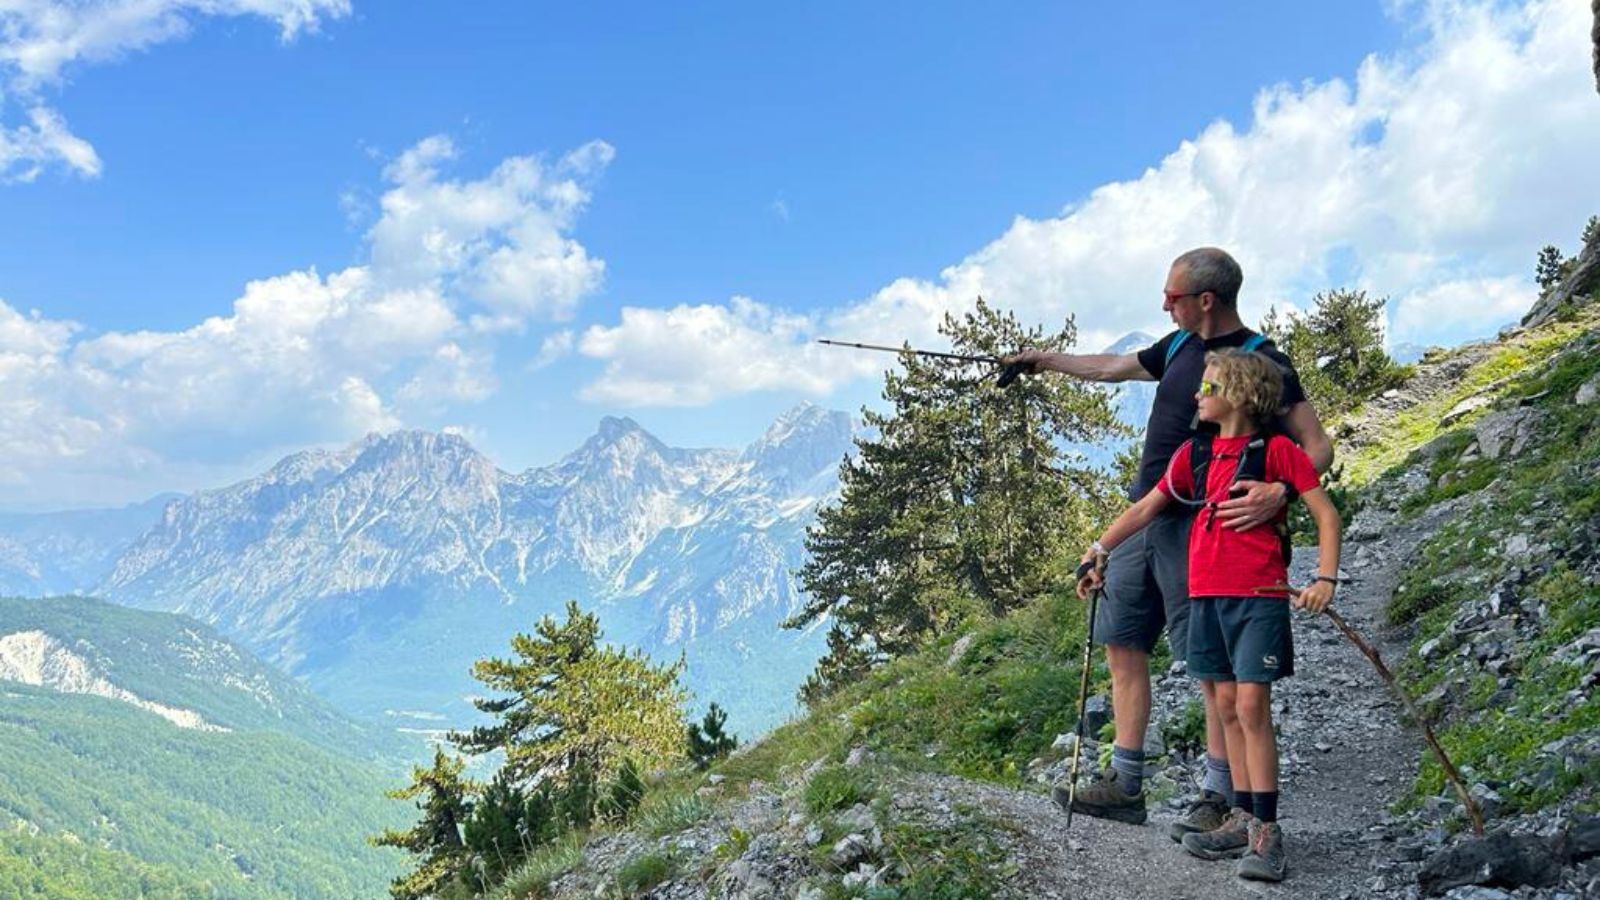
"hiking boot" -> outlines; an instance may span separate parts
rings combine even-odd
[[[1244,854],[1250,846],[1250,832],[1254,817],[1236,806],[1216,829],[1204,832],[1191,832],[1184,835],[1180,843],[1188,853],[1202,859],[1213,860],[1238,857]]]
[[[1146,799],[1144,791],[1129,796],[1119,782],[1119,774],[1116,770],[1107,768],[1098,778],[1078,789],[1075,797],[1071,801],[1070,812],[1137,825],[1144,824],[1147,818]],[[1057,805],[1068,810],[1069,790],[1067,785],[1057,784],[1052,791],[1052,796]]]
[[[1278,882],[1285,878],[1287,865],[1282,833],[1280,826],[1275,822],[1252,825],[1249,851],[1236,863],[1236,874],[1242,878]]]
[[[1203,789],[1200,797],[1190,804],[1184,816],[1173,822],[1169,827],[1169,835],[1174,842],[1181,842],[1185,835],[1192,833],[1208,833],[1220,827],[1228,819],[1228,807],[1225,796],[1218,792]]]

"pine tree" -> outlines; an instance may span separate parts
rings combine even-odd
[[[642,801],[646,789],[638,770],[631,759],[626,759],[618,770],[616,777],[607,785],[599,802],[598,814],[607,821],[619,824],[629,819]]]
[[[1591,216],[1588,220],[1582,233],[1581,240],[1582,247],[1586,247],[1600,240],[1600,216]]]
[[[1552,245],[1546,245],[1539,252],[1536,264],[1536,281],[1542,292],[1547,292],[1556,286],[1564,275],[1564,261],[1560,250]]]
[[[687,730],[688,753],[696,768],[703,770],[709,767],[711,763],[732,753],[739,746],[737,737],[723,732],[728,713],[713,701],[701,723],[689,723]]]
[[[1402,382],[1410,370],[1395,363],[1383,348],[1385,298],[1368,298],[1364,291],[1334,290],[1316,294],[1312,310],[1305,315],[1281,314],[1273,308],[1260,328],[1292,360],[1307,397],[1325,421],[1348,413],[1365,400]]]
[[[650,769],[682,756],[684,690],[677,683],[684,661],[657,667],[644,654],[600,645],[599,619],[568,602],[564,623],[546,615],[531,634],[516,634],[511,640],[513,659],[487,658],[474,663],[472,675],[492,690],[508,696],[473,701],[478,708],[494,717],[493,723],[451,735],[451,740],[468,753],[504,752],[503,772],[519,784],[550,782],[567,821],[584,826],[592,819],[597,785],[614,779],[626,760]]]
[[[822,509],[806,540],[808,560],[797,573],[808,603],[784,625],[798,629],[828,617],[828,651],[800,693],[810,703],[885,660],[906,653],[971,617],[1002,614],[1061,584],[1072,554],[1122,502],[1114,481],[1068,452],[1062,442],[1093,443],[1128,433],[1116,422],[1104,389],[1063,377],[1023,378],[1004,391],[993,386],[993,368],[903,354],[903,371],[887,374],[883,394],[892,412],[862,411],[873,437],[856,440],[858,453],[841,466],[841,500]],[[940,329],[958,354],[1002,356],[1022,347],[1065,349],[1077,335],[1071,319],[1055,334],[1023,329],[1013,316],[995,311],[981,300],[963,318],[946,317]]]
[[[462,835],[465,848],[471,855],[471,873],[477,889],[483,891],[498,883],[507,871],[516,865],[533,845],[528,840],[524,828],[530,802],[520,788],[502,770],[490,783],[475,802],[471,815],[464,823]]]
[[[473,805],[469,799],[477,787],[462,775],[466,761],[458,757],[447,757],[442,749],[437,749],[431,768],[414,767],[411,786],[388,792],[390,799],[415,800],[423,818],[408,831],[388,830],[368,840],[372,845],[395,847],[406,851],[419,858],[416,870],[394,879],[390,887],[391,896],[398,900],[417,900],[435,895],[463,875],[469,860],[460,828],[472,813]]]

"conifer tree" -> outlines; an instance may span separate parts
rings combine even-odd
[[[472,813],[473,805],[470,799],[477,787],[462,775],[466,762],[459,757],[447,756],[442,749],[436,749],[433,765],[428,768],[414,767],[411,786],[388,792],[390,799],[414,800],[422,815],[420,821],[408,831],[387,830],[368,840],[374,845],[400,848],[419,858],[416,870],[395,879],[390,886],[391,896],[398,900],[417,900],[435,895],[463,875],[469,859],[460,828]]]
[[[1060,377],[1024,378],[1002,391],[993,384],[994,368],[902,354],[903,372],[887,373],[883,394],[890,412],[862,411],[873,436],[856,440],[858,453],[841,466],[841,500],[822,509],[806,540],[808,560],[797,573],[808,602],[785,626],[800,628],[829,617],[828,651],[800,693],[810,703],[883,661],[912,650],[974,615],[1000,615],[1063,583],[1070,556],[1122,502],[1114,481],[1067,450],[1062,442],[1092,443],[1128,434],[1116,421],[1103,388]],[[947,315],[940,329],[958,354],[1003,356],[1025,346],[1064,350],[1076,341],[1071,319],[1055,334],[1023,329],[1013,316],[994,310],[981,300],[960,319]]]
[[[473,664],[473,676],[503,696],[473,701],[477,708],[495,717],[493,723],[451,735],[451,740],[468,753],[504,752],[503,771],[518,784],[551,783],[568,821],[585,825],[592,817],[597,785],[614,779],[627,758],[648,769],[682,756],[684,690],[677,683],[684,661],[657,667],[644,654],[601,645],[598,619],[569,601],[564,623],[546,615],[532,633],[512,637],[513,658],[486,658]]]
[[[701,723],[689,723],[687,730],[687,739],[689,756],[697,768],[703,770],[709,767],[711,763],[732,753],[738,746],[737,736],[726,734],[724,728],[728,714],[713,701]]]
[[[532,846],[525,831],[529,802],[522,790],[503,772],[499,772],[474,803],[471,814],[464,823],[462,834],[464,846],[471,855],[471,873],[477,889],[482,891],[498,883],[507,871],[516,865]]]
[[[616,823],[625,821],[630,818],[641,802],[646,789],[637,767],[631,759],[625,759],[617,771],[616,777],[607,785],[599,802],[598,813],[605,820]]]
[[[1542,292],[1547,292],[1556,286],[1564,275],[1564,261],[1560,250],[1553,245],[1547,245],[1539,251],[1536,264],[1536,281]]]
[[[1351,411],[1363,401],[1402,382],[1409,370],[1395,363],[1383,348],[1385,298],[1368,298],[1364,291],[1332,290],[1315,295],[1310,313],[1280,315],[1276,309],[1270,311],[1260,328],[1293,363],[1308,398],[1326,422]]]

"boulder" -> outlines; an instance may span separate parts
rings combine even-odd
[[[1574,398],[1577,405],[1588,405],[1600,397],[1600,374],[1597,374],[1579,387]]]
[[[869,860],[872,855],[871,846],[867,837],[859,833],[852,833],[845,836],[835,843],[829,854],[829,863],[840,871],[848,871]]]
[[[1557,882],[1564,860],[1545,840],[1533,835],[1512,835],[1501,830],[1480,839],[1470,839],[1433,855],[1426,862],[1418,874],[1418,882],[1424,896],[1438,896],[1455,888],[1473,885],[1488,887],[1514,888],[1526,885],[1549,887]]]
[[[1112,720],[1112,715],[1110,699],[1105,694],[1098,694],[1089,698],[1085,706],[1084,723],[1084,733],[1086,737],[1095,737],[1106,724]]]
[[[1577,818],[1570,825],[1566,833],[1566,850],[1572,862],[1580,862],[1600,855],[1600,816],[1589,815]]]
[[[1474,426],[1478,449],[1483,458],[1493,460],[1506,456],[1515,456],[1525,448],[1534,431],[1534,423],[1540,414],[1534,408],[1519,408],[1491,413],[1477,422]]]

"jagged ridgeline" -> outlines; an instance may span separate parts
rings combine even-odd
[[[355,724],[211,629],[182,616],[133,610],[77,596],[0,600],[0,897],[270,897],[343,898],[377,896],[399,865],[397,855],[365,845],[364,832],[395,823],[403,813],[381,796],[400,767],[378,759],[398,750],[394,738]]]

